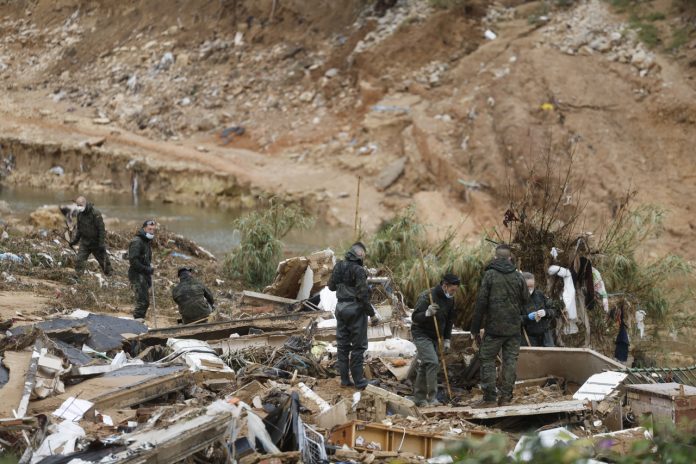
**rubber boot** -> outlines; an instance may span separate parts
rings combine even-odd
[[[356,389],[361,390],[365,389],[369,385],[377,385],[379,382],[376,380],[368,380],[364,378],[363,367],[362,365],[356,366],[351,367],[351,374],[355,384]]]
[[[351,380],[348,372],[347,371],[345,372],[341,372],[341,386],[347,387],[351,387],[355,385],[354,384]]]

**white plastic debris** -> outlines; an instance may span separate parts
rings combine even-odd
[[[63,176],[64,174],[64,169],[60,166],[54,166],[48,170],[49,173],[58,176]]]
[[[63,404],[51,414],[55,417],[69,421],[80,421],[84,415],[94,404],[90,401],[74,397],[70,397],[63,402]]]
[[[335,319],[330,319],[326,320],[322,320],[318,322],[317,327],[319,329],[325,329],[336,328],[337,326],[337,320]]]
[[[639,332],[639,335],[641,339],[644,337],[645,327],[645,322],[644,322],[647,312],[641,309],[635,312],[635,318],[636,326]]]
[[[566,443],[578,439],[578,437],[563,427],[540,431],[538,434],[542,447],[546,448],[550,448],[559,443]],[[523,436],[518,442],[511,454],[521,461],[530,462],[533,458],[534,436]]]
[[[332,291],[327,287],[324,287],[320,292],[320,299],[319,308],[325,311],[328,311],[334,313],[337,305],[337,299],[336,292]]]
[[[416,355],[416,346],[410,341],[396,337],[381,341],[369,342],[366,354],[372,357],[400,357],[411,358]],[[337,347],[333,345],[326,348],[328,353],[337,353]]]
[[[215,351],[204,341],[189,339],[179,339],[171,338],[167,340],[167,346],[171,348],[175,352],[168,356],[165,360],[174,359],[181,356],[189,366],[192,372],[202,371],[235,372],[221,360]]]
[[[552,247],[550,253],[550,254],[554,260],[554,261],[557,260],[558,256],[559,256],[559,252],[557,248],[556,247]]]
[[[556,265],[551,265],[548,270],[548,274],[551,276],[557,276],[562,278],[564,285],[562,297],[568,314],[568,325],[564,329],[564,334],[572,334],[577,333],[579,329],[576,324],[578,317],[575,295],[575,289],[570,270]]]
[[[484,37],[488,40],[494,40],[497,38],[497,34],[490,30],[486,30],[484,33]]]
[[[46,437],[37,450],[33,454],[31,461],[32,464],[40,462],[46,457],[59,454],[66,455],[75,452],[76,440],[85,436],[85,431],[77,424],[69,420],[66,420],[55,426],[51,426],[52,433]]]

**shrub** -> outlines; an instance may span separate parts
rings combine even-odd
[[[267,209],[252,212],[239,218],[235,222],[233,226],[241,232],[241,241],[239,246],[230,252],[225,260],[224,267],[225,272],[230,278],[240,280],[248,287],[259,289],[271,283],[274,277],[278,262],[282,259],[283,247],[282,239],[291,231],[295,229],[305,229],[311,226],[313,219],[296,206],[286,206],[273,199]]]

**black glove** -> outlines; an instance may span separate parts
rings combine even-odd
[[[474,337],[476,343],[479,349],[482,343],[482,338],[480,334],[481,333],[476,333]]]

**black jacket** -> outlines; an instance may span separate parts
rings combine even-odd
[[[521,316],[529,303],[529,295],[526,283],[521,275],[510,261],[506,259],[495,259],[487,267],[478,293],[474,316],[471,328],[472,333],[478,333],[483,326],[487,334],[498,336],[512,336],[521,334]]]
[[[78,213],[77,220],[76,234],[71,244],[74,245],[81,241],[83,245],[89,248],[104,248],[106,235],[105,231],[105,227],[102,215],[91,203],[87,203],[84,211]]]
[[[528,335],[543,335],[549,328],[551,322],[556,315],[556,311],[552,307],[549,301],[542,292],[537,289],[535,289],[530,297],[530,302],[526,309],[524,319],[524,325]],[[542,309],[545,309],[546,314],[539,322],[528,319],[528,314],[535,312]]]
[[[362,260],[352,252],[350,251],[346,253],[344,260],[338,262],[334,268],[328,284],[329,289],[336,292],[339,305],[346,304],[354,304],[367,315],[371,317],[375,315],[374,310],[370,302],[370,293],[367,282],[367,274],[362,264]]]
[[[411,330],[413,338],[422,337],[426,337],[437,342],[437,334],[434,323],[433,317],[426,317],[426,311],[430,303],[430,299],[429,294],[432,295],[433,302],[439,306],[439,309],[436,317],[440,334],[443,339],[451,339],[452,330],[453,328],[454,298],[447,298],[441,285],[439,285],[421,293],[416,303],[414,312],[411,317],[412,321],[412,325]]]
[[[130,265],[128,272],[128,277],[132,280],[140,274],[150,276],[152,272],[151,262],[152,258],[151,241],[147,238],[143,229],[140,229],[136,235],[130,243],[128,253],[128,257]]]

